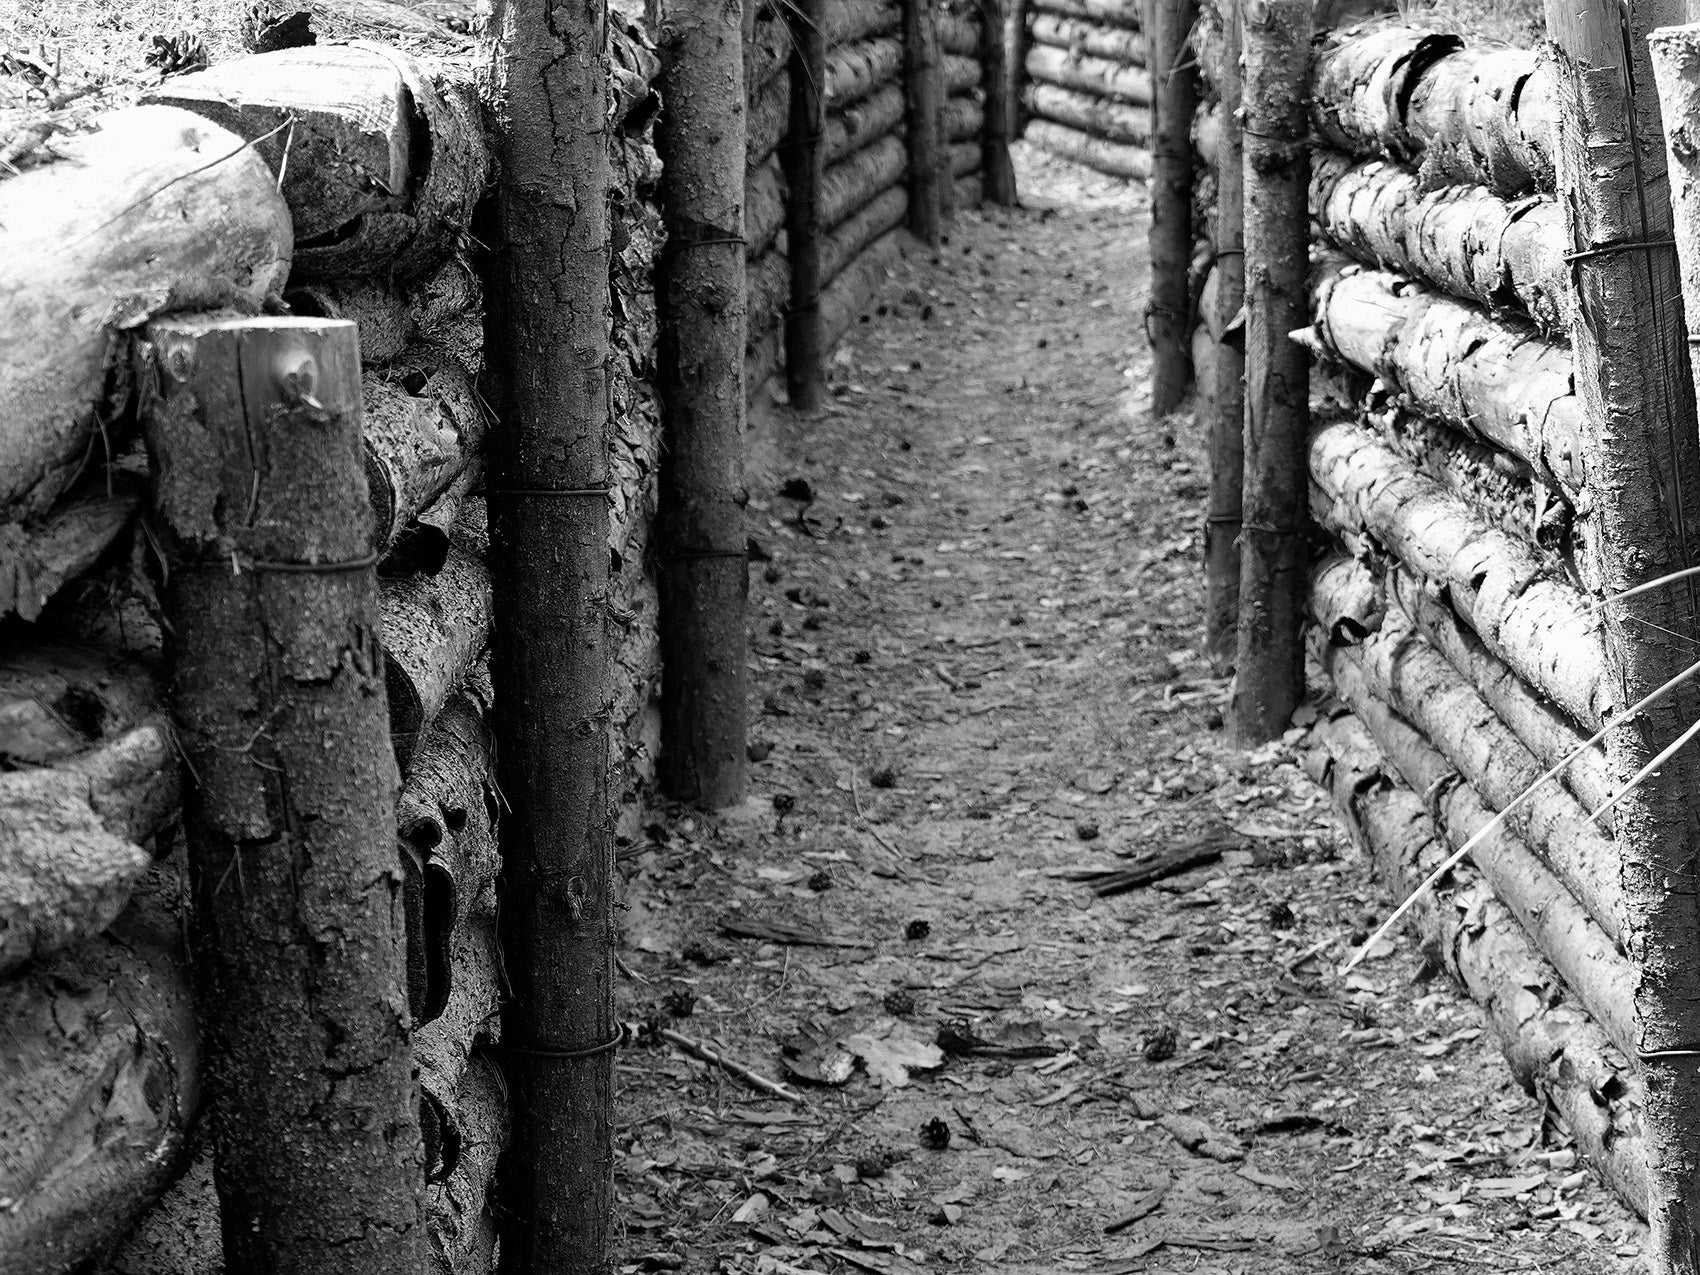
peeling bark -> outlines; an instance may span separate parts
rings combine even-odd
[[[1150,152],[1145,147],[1115,143],[1046,119],[1035,119],[1029,123],[1024,134],[1025,140],[1045,151],[1078,162],[1096,171],[1130,180],[1148,179],[1153,171]]]
[[[1049,13],[1035,13],[1031,25],[1031,37],[1035,43],[1062,48],[1076,55],[1084,55],[1134,65],[1144,65],[1146,54],[1143,34],[1135,29],[1119,29],[1103,25],[1097,21],[1068,18]]]
[[[894,38],[878,38],[856,44],[833,48],[826,54],[824,84],[827,111],[839,111],[869,95],[875,90],[898,77],[904,65],[903,42]]]
[[[1028,50],[1025,61],[1026,73],[1032,80],[1095,95],[1112,101],[1141,106],[1150,106],[1153,100],[1153,78],[1146,68],[1089,56],[1074,56],[1062,49],[1036,44]]]
[[[1143,27],[1143,7],[1139,0],[1025,0],[1036,22],[1038,15],[1048,13],[1063,17],[1090,21],[1137,32]]]

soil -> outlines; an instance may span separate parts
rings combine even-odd
[[[753,765],[750,800],[727,814],[655,811],[648,841],[624,847],[623,1012],[646,1041],[621,1053],[617,1149],[624,1269],[746,1272],[1091,1271],[1630,1271],[1644,1231],[1579,1165],[1564,1133],[1510,1080],[1478,1012],[1407,943],[1388,944],[1344,980],[1336,965],[1390,905],[1291,758],[1299,734],[1247,756],[1228,749],[1220,727],[1227,686],[1201,658],[1203,438],[1191,415],[1151,420],[1143,339],[1146,201],[1139,190],[1021,152],[1022,210],[961,214],[938,255],[908,267],[833,360],[833,401],[815,420],[788,420],[779,472],[751,501],[751,533],[772,561],[751,566]],[[1200,867],[1104,898],[1078,877],[1188,849],[1212,857]],[[657,1039],[661,1028],[703,1045],[796,1094],[790,1102]]]

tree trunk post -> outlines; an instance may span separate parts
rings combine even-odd
[[[393,845],[398,776],[388,731],[372,521],[361,444],[360,366],[356,325],[342,320],[180,320],[154,323],[145,425],[155,479],[152,505],[170,569],[165,601],[171,636],[172,712],[187,766],[185,818],[194,902],[194,937],[212,1092],[210,1117],[227,1269],[272,1272],[390,1272],[415,1275],[426,1267],[423,1156],[409,1046],[401,874]]]
[[[819,216],[819,190],[822,166],[822,136],[825,126],[824,90],[826,59],[825,8],[823,0],[793,0],[783,8],[792,33],[790,121],[780,153],[788,188],[786,227],[791,270],[790,303],[785,320],[785,359],[790,405],[802,412],[816,411],[825,400],[825,352],[820,309],[822,228]]]
[[[1028,117],[1024,98],[1023,87],[1027,77],[1026,60],[1031,37],[1029,4],[1028,0],[1009,0],[1004,22],[1003,35],[1006,62],[1009,69],[1006,91],[1006,110],[1010,126],[1011,142],[1022,136]]]
[[[1019,201],[1009,146],[1013,140],[1012,77],[1006,38],[1006,6],[1003,0],[981,0],[984,117],[981,139],[982,157],[983,198],[1001,207],[1015,207]]]
[[[619,1037],[613,1004],[613,854],[611,805],[610,428],[607,368],[611,322],[609,168],[604,131],[608,88],[606,0],[551,7],[529,0],[498,0],[492,22],[496,40],[488,87],[501,179],[496,195],[486,321],[500,426],[492,431],[487,484],[496,626],[493,649],[499,784],[505,799],[500,935],[509,990],[502,1007],[502,1045],[513,1106],[513,1139],[501,1172],[501,1270],[508,1275],[606,1275],[611,1231],[613,1050]]]
[[[1677,32],[1660,39],[1657,58],[1648,53],[1649,32],[1687,17],[1682,0],[1548,2],[1545,11],[1562,93],[1557,167],[1559,202],[1565,210],[1575,288],[1571,319],[1576,384],[1589,419],[1583,459],[1596,520],[1586,577],[1611,594],[1700,561],[1700,444],[1679,273],[1694,270],[1694,241],[1676,234],[1654,70],[1667,92],[1678,89],[1689,40]],[[1692,1054],[1700,1039],[1700,907],[1692,865],[1700,847],[1700,766],[1691,748],[1669,760],[1614,811],[1628,923],[1628,949],[1640,972],[1635,998],[1645,1088],[1651,1266],[1659,1272],[1700,1272],[1700,1064]],[[1605,611],[1608,681],[1627,704],[1661,684],[1693,659],[1697,593],[1691,583],[1649,592]],[[1608,772],[1624,781],[1700,715],[1700,695],[1678,695],[1607,737]],[[1682,152],[1689,118],[1672,115],[1671,150]],[[1694,196],[1684,173],[1679,198],[1690,209]]]
[[[908,227],[922,243],[935,248],[940,244],[942,216],[941,153],[945,167],[944,179],[948,180],[949,149],[940,145],[940,120],[943,104],[943,88],[935,16],[935,0],[902,0],[905,62],[906,134],[908,153]]]
[[[1147,334],[1153,350],[1152,413],[1159,418],[1177,409],[1192,384],[1190,267],[1192,252],[1192,194],[1196,160],[1190,131],[1199,93],[1198,74],[1186,50],[1197,12],[1197,0],[1152,0],[1149,5],[1148,60],[1153,82],[1153,159],[1152,206],[1149,240],[1151,290],[1146,312]]]
[[[1245,325],[1235,321],[1245,303],[1243,140],[1240,79],[1241,21],[1239,0],[1225,0],[1223,7],[1222,76],[1219,84],[1222,124],[1217,153],[1217,208],[1215,228],[1218,320],[1223,336],[1215,351],[1213,378],[1214,417],[1209,424],[1210,484],[1204,531],[1206,570],[1206,651],[1219,670],[1231,666],[1235,658],[1240,581],[1240,528],[1244,458],[1245,398]]]
[[[1236,673],[1230,708],[1231,733],[1238,747],[1252,747],[1282,735],[1304,691],[1303,615],[1309,521],[1307,455],[1309,413],[1307,352],[1288,335],[1308,324],[1308,64],[1312,16],[1312,0],[1260,0],[1242,10],[1244,132],[1245,374],[1244,471]]]
[[[745,105],[740,0],[668,0],[661,13],[662,108],[657,137],[663,164],[661,197],[667,230],[660,287],[660,374],[665,430],[659,504],[662,700],[661,788],[669,797],[715,810],[742,802],[747,775],[745,609],[748,590],[744,503],[746,277],[744,241]]]

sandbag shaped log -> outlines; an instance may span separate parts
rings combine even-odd
[[[1144,35],[1137,30],[1106,26],[1099,22],[1066,17],[1054,13],[1038,12],[1033,14],[1029,29],[1031,38],[1035,43],[1057,47],[1071,52],[1134,65],[1144,65],[1146,56]]]
[[[1029,112],[1041,119],[1060,124],[1087,136],[1122,145],[1144,147],[1150,144],[1152,121],[1150,107],[1114,102],[1097,95],[1033,81],[1024,88],[1024,100]]]
[[[249,140],[279,176],[296,228],[295,274],[303,276],[390,273],[405,277],[432,267],[457,248],[492,170],[477,101],[469,85],[434,84],[416,62],[391,46],[365,42],[346,45],[310,45],[221,63],[193,76],[175,76],[150,93],[150,99],[193,111]]]
[[[838,226],[854,213],[890,188],[901,183],[907,166],[907,150],[902,140],[888,135],[822,172],[819,186],[818,205],[821,226],[828,229]]]
[[[169,310],[231,308],[253,313],[276,297],[289,270],[293,239],[289,213],[264,162],[237,135],[182,110],[150,105],[103,116],[101,131],[57,143],[63,158],[0,183],[0,393],[0,522],[43,517],[83,469],[96,429],[103,428],[109,391],[121,391],[129,367],[124,335]]]
[[[905,102],[903,85],[894,83],[878,89],[866,98],[827,115],[821,145],[824,165],[829,166],[846,158],[858,150],[901,130],[905,119]]]
[[[87,1268],[116,1244],[177,1175],[199,1099],[199,1041],[188,970],[179,949],[177,921],[155,898],[133,904],[112,930],[31,966],[0,983],[0,1145],[0,1193],[9,1203],[0,1212],[0,1250],[8,1275],[53,1275]]]
[[[947,53],[941,56],[941,77],[945,94],[954,95],[972,94],[978,91],[983,73],[978,58]]]
[[[1648,1201],[1647,1166],[1641,1132],[1641,1089],[1634,1071],[1593,1020],[1575,1006],[1559,978],[1503,904],[1465,865],[1413,907],[1412,922],[1426,951],[1431,952],[1484,1011],[1515,1079],[1526,1091],[1559,1113],[1584,1159],[1633,1208],[1644,1215]],[[1382,882],[1398,897],[1404,897],[1444,858],[1448,847],[1423,802],[1398,777],[1360,721],[1347,715],[1325,717],[1313,730],[1301,760],[1307,772],[1329,792],[1354,841],[1367,852]]]
[[[751,172],[756,171],[774,155],[783,139],[788,125],[790,102],[790,80],[788,74],[780,73],[750,94],[746,126],[747,138],[746,165]]]
[[[132,524],[146,489],[141,477],[113,469],[85,480],[36,520],[0,524],[0,621],[13,614],[26,621],[35,621],[62,587],[89,571]]]
[[[1568,243],[1561,210],[1552,198],[1536,196],[1508,202],[1480,185],[1447,185],[1425,191],[1415,173],[1384,160],[1360,161],[1336,151],[1318,151],[1312,156],[1311,211],[1330,241],[1360,259],[1411,274],[1443,291],[1493,309],[1514,309],[1531,320],[1544,333],[1566,337],[1570,321]]]
[[[777,12],[764,12],[756,18],[754,33],[744,48],[746,97],[749,102],[773,79],[785,71],[792,49],[792,40],[789,25]]]
[[[1099,23],[1135,32],[1142,30],[1142,6],[1138,0],[1027,0],[1036,21],[1039,14],[1047,14]]]
[[[980,103],[970,98],[961,96],[949,99],[942,108],[941,133],[944,140],[951,142],[978,141],[984,129],[984,109]]]
[[[1586,424],[1584,408],[1572,385],[1572,360],[1568,346],[1542,337],[1532,327],[1442,295],[1397,274],[1340,264],[1336,259],[1313,271],[1314,334],[1326,352],[1391,382],[1421,411],[1439,417],[1512,453],[1576,504],[1586,484],[1582,439]]]
[[[775,160],[770,160],[759,168],[747,173],[745,189],[745,247],[747,259],[754,260],[771,248],[785,222],[785,187],[782,166]]]
[[[1421,474],[1371,432],[1348,420],[1325,425],[1313,438],[1309,458],[1314,514],[1324,526],[1347,533],[1366,532],[1421,578],[1446,591],[1453,607],[1495,656],[1584,728],[1596,729],[1612,705],[1599,624],[1580,591],[1553,573],[1552,565],[1531,546],[1489,525],[1437,481]]]
[[[904,260],[914,240],[904,229],[899,228],[888,232],[860,254],[828,285],[821,290],[821,305],[824,349],[833,349],[876,297],[889,272]]]
[[[981,23],[979,18],[961,14],[939,12],[936,21],[938,41],[941,53],[978,59],[981,41]]]
[[[948,146],[950,171],[953,177],[964,177],[979,171],[983,158],[982,149],[975,143],[959,143]]]
[[[779,327],[790,298],[790,263],[782,252],[774,248],[747,266],[747,327],[750,342],[771,329]]]
[[[1045,151],[1076,162],[1105,174],[1131,180],[1148,179],[1152,171],[1151,153],[1143,147],[1108,141],[1085,132],[1045,119],[1035,119],[1028,124],[1025,135],[1027,141]]]
[[[821,274],[823,281],[830,283],[869,245],[904,221],[908,206],[908,193],[905,185],[899,184],[887,189],[855,214],[823,236],[821,251]]]
[[[902,8],[892,0],[823,0],[821,11],[822,28],[829,46],[838,46],[898,32],[902,24]]]
[[[1463,182],[1483,185],[1506,197],[1553,190],[1559,94],[1552,72],[1532,51],[1466,46],[1460,37],[1412,27],[1392,25],[1353,29],[1328,41],[1313,59],[1311,111],[1316,130],[1327,143],[1355,155],[1382,154],[1423,169],[1430,183]]]
[[[406,775],[424,729],[432,723],[489,641],[492,610],[491,583],[487,565],[460,543],[453,546],[441,571],[431,577],[423,574],[380,582],[386,674],[392,740],[399,765]]]
[[[1152,79],[1148,69],[1090,56],[1073,56],[1066,50],[1035,44],[1028,50],[1025,65],[1027,73],[1032,80],[1095,95],[1115,101],[1134,105],[1149,106],[1152,101]]]
[[[825,70],[825,106],[829,112],[841,110],[896,77],[904,65],[903,45],[896,39],[883,37],[829,50]]]
[[[480,1051],[470,1061],[456,1094],[453,1119],[459,1142],[455,1165],[444,1181],[427,1184],[427,1217],[434,1269],[431,1275],[480,1275],[494,1269],[496,1229],[490,1194],[496,1167],[509,1139],[510,1117],[506,1086],[494,1061]]]
[[[395,543],[410,522],[448,490],[482,447],[487,427],[486,414],[462,368],[432,348],[414,346],[384,368],[368,369],[362,378],[363,408],[363,440],[368,488],[374,515],[374,543],[380,552]]]

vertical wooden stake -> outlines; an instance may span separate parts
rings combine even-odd
[[[613,1004],[613,893],[609,500],[610,173],[604,132],[608,86],[605,0],[562,5],[496,0],[489,94],[501,178],[496,197],[486,323],[499,423],[491,432],[488,493],[496,625],[494,655],[503,867],[500,935],[509,992],[502,1008],[502,1046],[513,1107],[513,1139],[500,1176],[501,1270],[508,1275],[606,1275],[611,1222],[613,1049],[619,1038]]]
[[[1010,128],[1010,140],[1014,141],[1022,135],[1028,118],[1025,101],[1024,88],[1027,76],[1026,64],[1031,34],[1031,20],[1029,0],[1008,0],[1003,37],[1008,76],[1006,94],[1006,110]]]
[[[713,809],[741,803],[747,775],[745,609],[748,589],[744,504],[744,365],[746,300],[743,199],[747,139],[740,0],[664,0],[659,33],[664,105],[656,133],[663,166],[661,198],[668,236],[660,273],[660,383],[665,429],[658,518],[663,672],[660,783],[667,796]]]
[[[1012,79],[1006,36],[1006,7],[1003,0],[981,0],[983,88],[984,105],[983,128],[981,137],[983,198],[1001,207],[1015,207],[1018,202],[1016,180],[1009,149],[1013,140]]]
[[[817,411],[825,399],[825,363],[824,334],[820,309],[822,228],[819,215],[826,51],[824,0],[790,0],[783,8],[792,33],[790,78],[791,112],[785,141],[780,152],[788,188],[786,226],[791,272],[790,303],[785,322],[785,358],[790,405],[803,412]]]
[[[361,444],[360,364],[355,324],[341,320],[166,320],[149,328],[154,355],[145,426],[155,477],[152,507],[170,568],[165,600],[171,635],[172,711],[187,764],[185,819],[194,897],[194,938],[212,1086],[211,1125],[227,1270],[417,1274],[427,1266],[422,1146],[409,1048],[401,877],[393,843],[398,775],[389,739],[372,522]]]
[[[1198,73],[1188,54],[1187,43],[1197,15],[1197,0],[1152,0],[1149,5],[1148,58],[1153,80],[1153,157],[1152,208],[1149,238],[1151,289],[1146,312],[1147,334],[1153,349],[1152,414],[1158,418],[1178,408],[1192,385],[1190,267],[1192,252],[1192,193],[1196,159],[1190,133],[1198,98]]]
[[[1685,272],[1694,268],[1692,225],[1675,228],[1654,69],[1670,99],[1670,151],[1691,154],[1692,34],[1663,34],[1650,64],[1647,35],[1656,27],[1686,20],[1683,0],[1549,0],[1545,10],[1561,90],[1557,185],[1573,252],[1575,381],[1590,419],[1583,456],[1593,508],[1588,577],[1604,592],[1619,592],[1700,560],[1700,439],[1687,341],[1677,255],[1668,245],[1675,237]],[[1692,1055],[1700,1039],[1700,906],[1693,866],[1700,851],[1700,766],[1691,747],[1675,756],[1616,809],[1614,830],[1629,921],[1627,943],[1639,974],[1635,997],[1645,1088],[1651,1270],[1689,1274],[1700,1271],[1700,1059]],[[1688,583],[1641,595],[1605,611],[1607,655],[1624,704],[1654,688],[1695,658],[1697,591]],[[1700,716],[1700,695],[1680,695],[1607,736],[1607,764],[1614,779],[1626,779]],[[1686,172],[1678,190],[1685,209],[1695,206]]]
[[[1302,629],[1308,530],[1308,355],[1289,335],[1308,323],[1308,66],[1313,0],[1246,0],[1241,15],[1245,64],[1243,90],[1245,304],[1246,308],[1244,472],[1236,674],[1230,709],[1230,730],[1237,746],[1249,747],[1281,736],[1304,692]]]
[[[1243,134],[1241,115],[1241,20],[1239,0],[1225,0],[1222,6],[1223,38],[1220,92],[1222,125],[1218,143],[1216,242],[1218,322],[1225,333],[1215,351],[1213,386],[1214,417],[1209,422],[1210,483],[1204,533],[1206,568],[1206,643],[1209,656],[1219,669],[1232,665],[1236,651],[1240,578],[1240,522],[1244,467],[1245,357],[1245,326],[1235,318],[1242,312],[1245,294]]]
[[[945,180],[949,180],[947,147],[941,147],[942,80],[933,0],[903,0],[906,110],[905,122],[908,153],[908,226],[924,244],[936,248],[940,242],[942,214],[940,158],[944,156]]]

